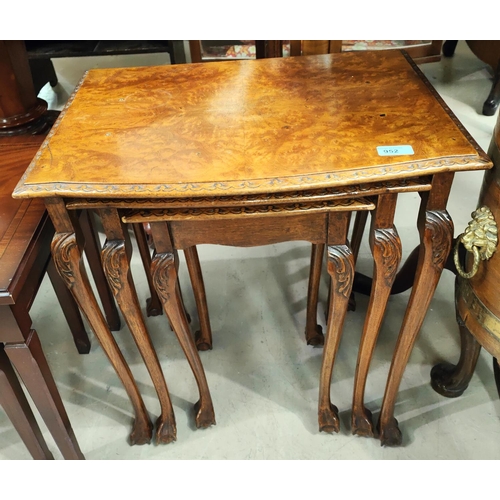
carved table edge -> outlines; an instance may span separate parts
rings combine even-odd
[[[71,210],[107,207],[132,209],[137,208],[201,208],[241,206],[276,205],[281,204],[336,200],[373,196],[381,194],[410,192],[431,191],[432,176],[425,176],[397,181],[379,182],[321,189],[298,191],[289,191],[256,195],[225,196],[178,198],[135,198],[131,199],[113,198],[108,199],[94,198],[75,198],[67,200],[66,207]]]
[[[375,204],[370,200],[363,198],[353,199],[349,198],[344,200],[324,201],[308,203],[299,203],[271,205],[225,207],[161,209],[130,210],[125,212],[122,217],[123,222],[128,223],[182,220],[209,220],[231,218],[242,216],[246,218],[250,216],[259,217],[271,216],[272,217],[294,215],[305,213],[317,213],[337,211],[358,211],[375,209]]]
[[[344,172],[329,172],[273,178],[265,178],[250,180],[235,180],[223,182],[178,183],[164,184],[118,184],[61,182],[57,183],[30,184],[25,182],[36,161],[37,155],[17,185],[13,193],[13,198],[50,197],[58,196],[63,197],[84,198],[90,196],[94,198],[105,198],[114,197],[131,199],[138,198],[159,198],[166,195],[173,198],[204,196],[243,195],[285,192],[294,189],[321,189],[346,186],[362,183],[396,181],[400,179],[436,174],[450,171],[471,170],[484,170],[494,166],[488,156],[472,155],[443,157],[426,160],[410,161],[374,167],[364,167]]]

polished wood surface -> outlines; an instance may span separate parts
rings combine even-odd
[[[12,297],[14,290],[20,290],[17,285],[20,278],[17,274],[20,264],[38,226],[45,212],[45,208],[42,200],[14,200],[11,195],[12,191],[44,139],[39,136],[16,136],[18,137],[0,138],[1,167],[0,172],[0,197],[2,201],[0,211],[0,275],[0,304],[13,304],[16,299]]]
[[[41,347],[36,331],[32,330],[29,311],[50,262],[50,242],[54,229],[43,205],[33,200],[14,200],[11,196],[11,190],[31,160],[44,139],[44,135],[0,137],[0,344],[3,376],[1,402],[34,459],[52,458],[12,369],[14,367],[29,393],[63,455],[67,459],[79,459],[83,458],[55,383]],[[76,321],[69,324],[80,352],[88,352],[90,343],[76,305],[69,297],[67,289],[60,289],[60,278],[51,275],[56,293],[65,310],[66,317]]]
[[[21,294],[27,295],[25,283],[33,278],[31,271],[33,265],[39,265],[43,274],[50,256],[50,239],[53,233],[53,228],[42,200],[17,200],[12,198],[12,190],[33,158],[44,139],[43,135],[20,135],[9,137],[0,137],[0,198],[1,202],[0,217],[0,305],[15,305]],[[107,286],[96,249],[100,244],[96,238],[94,225],[90,221],[86,224],[82,223],[87,239],[86,250],[107,319],[112,329],[120,329],[120,322],[114,301]],[[74,301],[68,297],[67,291],[60,287],[60,278],[51,273],[52,265],[48,265],[49,274],[59,300],[68,319],[71,330],[80,353],[89,352],[90,344]],[[85,221],[89,215],[82,213],[81,218]]]
[[[175,439],[175,420],[170,412],[168,392],[150,347],[130,281],[125,238],[119,222],[150,225],[156,251],[151,266],[153,284],[191,367],[200,395],[194,409],[197,428],[215,424],[215,414],[206,376],[183,308],[177,277],[178,251],[203,243],[249,246],[303,239],[325,247],[331,285],[327,331],[319,383],[318,422],[320,431],[338,432],[340,424],[338,410],[330,401],[330,383],[354,276],[355,256],[346,237],[352,212],[376,210],[370,230],[376,278],[361,347],[355,395],[355,429],[361,435],[372,435],[374,426],[363,402],[367,372],[401,251],[393,220],[397,192],[419,192],[422,199],[418,222],[421,242],[414,285],[394,354],[378,425],[383,445],[400,445],[403,438],[393,414],[401,378],[451,246],[453,226],[445,207],[455,171],[490,168],[490,160],[460,124],[416,66],[404,53],[384,51],[169,67],[116,69],[90,71],[72,96],[58,123],[14,192],[14,197],[43,197],[56,229],[52,249],[56,266],[99,336],[133,403],[136,419],[131,442],[146,442],[152,437],[152,425],[137,387],[96,308],[96,303],[82,267],[76,210],[99,209],[108,237],[105,271],[117,297],[122,294],[121,310],[132,329],[154,382],[163,411],[156,430],[157,442]],[[376,146],[411,144],[415,153],[407,156],[378,156]],[[309,341],[318,335],[310,315],[314,296],[308,302],[306,337]],[[310,291],[318,285],[316,269],[311,272]],[[211,336],[206,332],[204,343],[211,348]],[[196,302],[205,302],[204,293],[200,293]]]
[[[419,76],[413,63],[397,50],[376,52],[335,54],[317,56],[139,68],[92,70],[85,75],[25,176],[14,192],[15,197],[60,196],[110,198],[213,196],[273,192],[347,185],[356,182],[398,179],[451,170],[488,169],[488,160],[436,96],[431,86]],[[404,156],[378,156],[376,146],[410,144],[416,154]]]

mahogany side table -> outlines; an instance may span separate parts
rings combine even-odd
[[[95,300],[82,266],[76,209],[98,209],[107,235],[102,261],[111,287],[149,369],[163,409],[155,432],[160,443],[175,440],[175,420],[165,380],[144,323],[129,270],[130,251],[123,232],[126,223],[150,222],[156,251],[152,264],[152,280],[197,380],[201,400],[195,405],[196,426],[203,427],[216,423],[203,366],[191,336],[177,286],[177,250],[203,243],[249,246],[288,240],[304,240],[328,247],[327,262],[332,281],[327,330],[320,381],[319,430],[338,431],[338,412],[330,401],[331,376],[354,273],[354,259],[347,240],[347,226],[352,211],[372,210],[371,240],[376,275],[359,352],[353,412],[354,432],[373,436],[373,424],[362,398],[372,352],[401,254],[399,237],[393,223],[397,192],[418,191],[423,199],[417,224],[422,243],[417,273],[390,371],[379,424],[382,444],[399,444],[402,438],[393,411],[403,371],[440,275],[452,238],[453,227],[446,205],[455,171],[491,168],[491,162],[454,117],[406,53],[385,51],[144,68],[90,70],[84,77],[15,191],[15,198],[43,198],[56,230],[52,246],[55,263],[105,348],[110,332],[95,306]],[[151,423],[123,360],[111,358],[130,395],[136,415],[133,433],[137,441],[151,437]]]
[[[0,404],[7,414],[33,457],[37,459],[53,459],[15,374],[14,367],[24,383],[61,452],[65,459],[84,459],[41,346],[37,333],[32,327],[29,310],[44,276],[47,270],[71,330],[79,352],[88,352],[90,343],[77,307],[55,270],[50,255],[50,241],[54,233],[54,229],[43,204],[35,200],[14,200],[11,196],[12,190],[43,141],[44,135],[0,137],[0,286]]]
[[[47,272],[80,355],[90,351],[90,342],[77,305],[55,268],[50,252],[50,242],[54,234],[54,228],[43,203],[36,200],[14,200],[11,196],[12,190],[45,139],[46,133],[0,137],[0,263],[0,405],[5,411],[35,460],[52,458],[14,370],[18,372],[60,449],[65,459],[83,458],[43,351],[36,331],[31,328],[30,309],[42,280]],[[100,244],[95,227],[89,213],[82,211],[79,220],[85,239],[85,250],[109,327],[114,330],[120,329],[120,319],[100,262]]]

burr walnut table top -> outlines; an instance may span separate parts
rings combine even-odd
[[[453,170],[485,169],[491,166],[489,160],[451,113],[411,60],[402,52],[382,51],[200,64],[91,70],[86,73],[14,193],[15,197],[69,197],[166,198],[254,194],[312,189],[408,178]],[[414,155],[379,156],[377,146],[411,145]]]

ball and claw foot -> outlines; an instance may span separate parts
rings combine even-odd
[[[203,340],[201,336],[201,332],[199,330],[195,332],[195,340],[196,346],[198,351],[205,351],[212,350],[212,344]]]
[[[153,431],[153,426],[151,421],[145,423],[141,421],[135,420],[134,422],[132,431],[130,435],[130,445],[139,445],[148,444],[151,442]]]
[[[167,418],[160,416],[156,422],[156,432],[155,432],[157,444],[168,444],[172,442],[176,441],[176,425],[171,418]]]
[[[201,401],[198,401],[194,406],[196,428],[207,428],[211,426],[216,424],[215,416],[212,405],[210,405],[207,407],[201,407]]]
[[[338,433],[340,429],[340,422],[338,414],[338,409],[335,405],[331,404],[329,409],[320,409],[318,415],[319,431],[321,432],[334,433],[332,432]]]
[[[352,434],[364,437],[374,437],[374,427],[373,423],[372,414],[368,409],[364,408],[363,411],[356,413],[352,412],[351,423],[351,428]]]
[[[388,424],[382,428],[380,426],[380,420],[379,423],[378,429],[381,446],[385,446],[394,447],[402,445],[402,434],[399,428],[397,419],[392,418],[389,424]]]
[[[468,386],[463,384],[461,385],[453,384],[453,375],[456,370],[456,366],[450,363],[444,362],[434,366],[431,371],[431,385],[434,390],[441,395],[449,398],[453,398],[461,396]]]
[[[151,297],[146,300],[146,313],[148,317],[152,317],[160,315],[164,314],[163,313],[163,309],[161,303],[158,303],[158,301],[153,301]]]
[[[313,332],[310,332],[306,331],[306,333],[307,345],[316,346],[323,346],[324,344],[324,336],[321,325],[317,324],[316,324]]]

